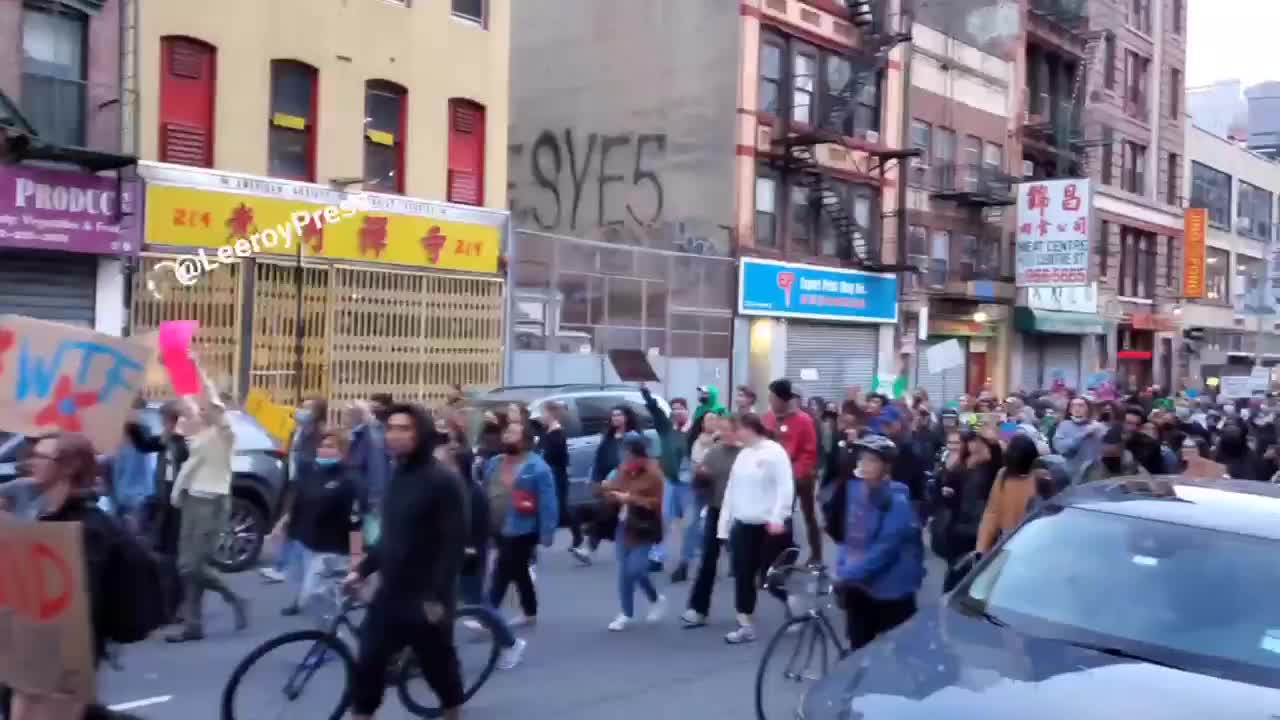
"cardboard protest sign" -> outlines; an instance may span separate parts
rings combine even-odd
[[[200,394],[201,390],[201,380],[198,368],[190,354],[192,340],[199,326],[198,321],[189,320],[161,321],[158,332],[158,342],[161,361],[167,371],[171,385],[176,395],[180,397]]]
[[[620,350],[608,351],[608,357],[616,374],[622,382],[631,383],[658,382],[659,379],[652,367],[645,353],[638,350]]]
[[[296,422],[293,416],[293,408],[272,402],[267,392],[256,388],[249,392],[244,405],[245,412],[251,416],[275,439],[283,445],[288,445],[293,433]]]
[[[123,437],[123,427],[135,396],[144,384],[146,367],[152,352],[151,347],[134,339],[114,337],[83,328],[13,315],[2,315],[0,319],[0,429],[25,434],[38,434],[59,431],[84,433],[99,452],[108,453],[115,449]]]
[[[0,684],[26,692],[91,701],[96,693],[95,673],[90,631],[88,601],[85,583],[81,528],[79,523],[27,522],[0,515]]]

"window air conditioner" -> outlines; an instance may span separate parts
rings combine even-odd
[[[1030,178],[1034,177],[1035,171],[1034,163],[1029,160],[1024,160],[1022,164],[1022,178]]]

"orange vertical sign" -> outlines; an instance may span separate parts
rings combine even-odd
[[[1204,279],[1206,256],[1206,242],[1207,210],[1202,208],[1185,209],[1184,222],[1183,296],[1187,298],[1203,298],[1205,293],[1205,284]]]

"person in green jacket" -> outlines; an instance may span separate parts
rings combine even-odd
[[[681,547],[681,560],[671,575],[672,582],[682,582],[687,579],[689,565],[701,544],[700,525],[699,521],[703,506],[691,488],[692,471],[690,448],[694,434],[687,401],[682,398],[672,398],[670,415],[663,411],[647,388],[642,387],[641,392],[654,424],[660,443],[660,463],[665,480],[663,499],[663,522],[668,531],[673,531],[673,521],[680,518],[685,522]],[[666,559],[666,542],[654,543],[649,555],[651,571],[660,572]]]

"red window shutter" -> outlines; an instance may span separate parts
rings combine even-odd
[[[216,48],[199,41],[181,37],[165,37],[161,43],[161,60],[159,134],[159,157],[160,161],[204,167],[211,167],[213,163],[214,117],[216,86]]]
[[[455,99],[450,101],[448,188],[448,201],[462,204],[483,205],[485,112],[483,106],[467,100]]]

